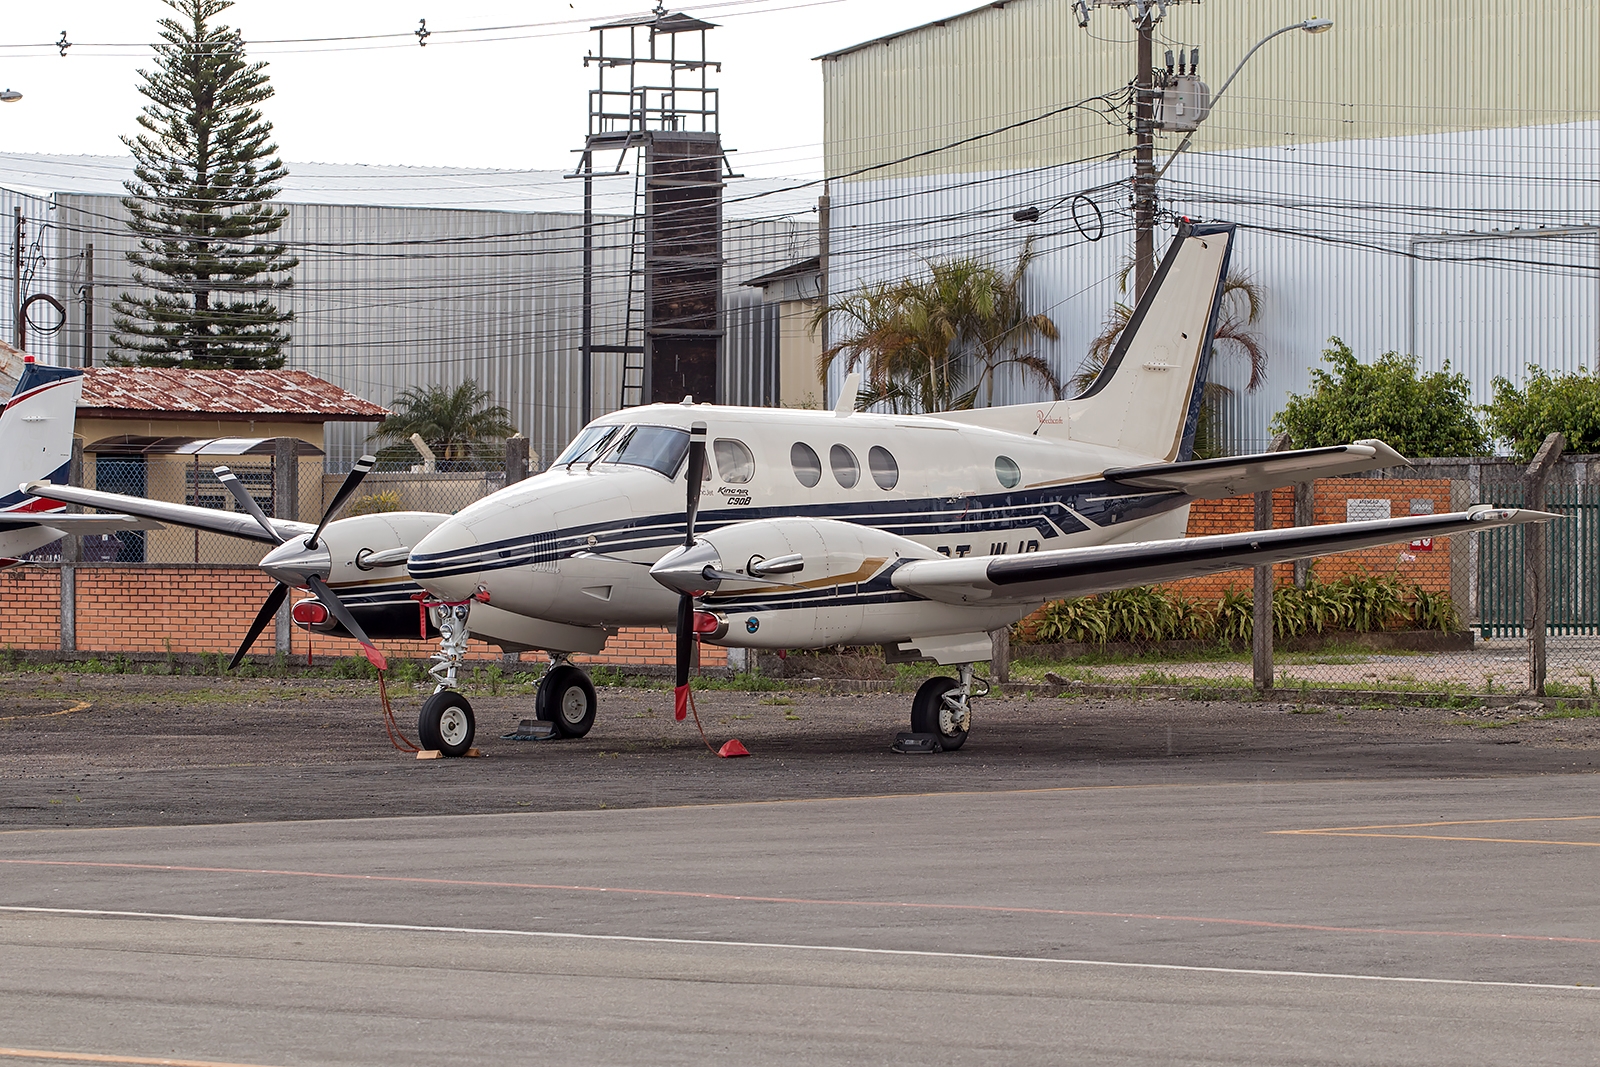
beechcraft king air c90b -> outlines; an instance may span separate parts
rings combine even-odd
[[[555,661],[538,688],[537,713],[567,737],[586,734],[597,710],[594,689],[569,656],[598,651],[618,626],[676,625],[678,714],[682,717],[694,640],[746,648],[803,648],[842,644],[881,645],[891,660],[924,659],[955,667],[957,676],[929,679],[913,699],[912,727],[954,750],[966,740],[973,697],[983,691],[972,665],[990,657],[989,632],[1017,621],[1050,599],[1548,517],[1539,513],[1478,507],[1468,512],[1185,539],[1189,503],[1406,462],[1381,442],[1202,461],[1189,460],[1233,236],[1230,225],[1197,225],[1181,229],[1104,370],[1086,394],[1069,401],[914,416],[855,412],[853,382],[833,412],[660,404],[614,412],[587,426],[547,471],[491,495],[452,516],[401,514],[326,521],[326,529],[260,519],[277,546],[261,563],[281,584],[310,588],[324,604],[308,613],[362,640],[416,635],[415,588],[437,603],[430,618],[443,632],[441,660],[453,668],[470,632],[508,649],[545,649]],[[471,708],[442,682],[418,722],[425,745],[464,753],[472,736]],[[180,522],[169,504],[157,515],[124,498],[35,485],[38,494]]]

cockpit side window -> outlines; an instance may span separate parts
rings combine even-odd
[[[555,460],[553,466],[568,465],[592,460],[609,440],[613,438],[620,428],[616,426],[591,425],[585,428]]]
[[[745,484],[752,480],[755,468],[755,462],[752,452],[743,442],[733,439],[715,439],[713,447],[717,469],[722,481],[731,484]]]
[[[687,453],[689,446],[689,433],[681,428],[641,425],[629,430],[627,434],[601,461],[606,464],[629,465],[649,468],[669,478],[674,478]]]

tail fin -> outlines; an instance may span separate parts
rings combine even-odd
[[[943,418],[1054,439],[1081,441],[1171,463],[1190,458],[1234,235],[1233,224],[1185,225],[1176,236],[1102,371],[1084,394],[1069,401],[942,413]]]
[[[15,488],[26,481],[47,480],[63,485],[68,481],[76,412],[83,385],[83,371],[73,368],[51,367],[28,361],[24,366],[14,393],[0,411],[0,512],[26,512],[60,510],[64,505],[27,495]]]

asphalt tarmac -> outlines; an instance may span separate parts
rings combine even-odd
[[[758,755],[738,762],[644,741],[678,727],[646,718],[596,744],[491,746],[489,758],[423,764],[390,758],[386,789],[427,814],[306,820],[272,807],[287,781],[305,809],[315,786],[379,763],[373,752],[259,761],[227,777],[226,821],[52,823],[50,804],[9,806],[0,844],[0,1061],[227,1064],[1058,1064],[1591,1064],[1600,1045],[1600,923],[1594,876],[1600,821],[1583,722],[1530,723],[1483,730],[1373,708],[1370,723],[1272,708],[1019,702],[956,755],[894,757],[871,739],[899,701],[797,695],[788,706],[741,693],[702,701],[712,732],[739,729]],[[127,755],[92,757],[66,725],[10,735],[35,745],[32,778],[0,762],[8,790],[33,797],[76,774],[95,785],[95,811],[116,811],[115,780],[133,794],[219,774],[211,740],[188,770],[176,754],[136,774]],[[540,811],[503,796],[501,814],[451,814],[482,799],[471,778],[508,770],[552,778]],[[857,725],[824,738],[788,728],[792,707],[813,727],[828,698]],[[586,765],[629,805],[601,807],[577,784]],[[707,797],[719,775],[734,801]],[[615,791],[623,768],[636,789]]]

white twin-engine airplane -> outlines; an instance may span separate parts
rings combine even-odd
[[[1543,513],[1478,507],[1457,513],[1185,539],[1189,503],[1406,463],[1381,441],[1196,462],[1189,460],[1233,236],[1231,225],[1193,225],[1180,230],[1105,369],[1086,393],[1070,401],[914,416],[854,412],[854,382],[832,412],[661,404],[618,411],[589,424],[545,472],[492,494],[455,515],[391,512],[329,521],[371,467],[370,456],[357,465],[317,526],[265,517],[224,467],[217,470],[247,515],[34,483],[26,492],[275,543],[260,566],[280,582],[242,643],[237,664],[293,586],[313,592],[292,609],[298,625],[354,636],[381,667],[372,639],[417,637],[420,595],[429,607],[424,628],[440,635],[435,691],[418,718],[422,745],[459,756],[475,732],[470,706],[452,687],[469,633],[507,650],[544,650],[553,658],[536,696],[536,714],[569,738],[586,735],[597,711],[594,689],[571,655],[598,652],[619,626],[677,626],[677,717],[683,719],[694,639],[730,647],[792,649],[844,644],[881,645],[890,661],[931,660],[957,671],[925,682],[912,701],[911,728],[954,750],[967,739],[973,698],[986,691],[972,665],[990,658],[990,632],[1015,622],[1051,599],[1402,541],[1553,518]]]

